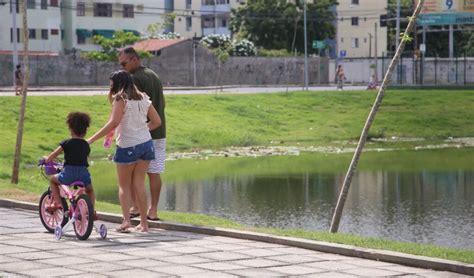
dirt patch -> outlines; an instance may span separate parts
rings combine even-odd
[[[0,189],[0,197],[3,198],[16,200],[37,203],[40,198],[40,196],[34,193],[24,191],[17,189]]]

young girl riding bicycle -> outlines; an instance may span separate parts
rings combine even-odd
[[[92,185],[91,178],[88,168],[88,157],[90,153],[90,148],[88,142],[84,138],[85,135],[90,124],[90,117],[87,113],[79,112],[72,112],[67,115],[66,122],[69,128],[71,138],[62,141],[56,149],[47,156],[44,157],[45,162],[53,161],[57,156],[64,152],[64,167],[60,173],[51,176],[50,181],[50,186],[53,197],[53,202],[46,207],[47,211],[53,212],[58,209],[62,208],[59,187],[60,184],[69,185],[76,181],[80,181],[84,183],[86,191],[90,198],[94,207],[95,201],[95,196]],[[95,211],[94,212],[94,219],[97,218]]]

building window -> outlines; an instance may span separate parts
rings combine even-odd
[[[79,36],[78,34],[77,39],[77,43],[80,44],[85,44],[86,42],[86,38],[83,36]]]
[[[112,4],[102,3],[95,3],[94,6],[94,16],[97,17],[112,17]]]
[[[205,5],[222,5],[229,4],[229,0],[202,0],[202,4]]]
[[[364,43],[367,43],[367,38],[364,38]]]
[[[83,2],[78,2],[77,5],[76,9],[77,11],[77,16],[85,16],[85,3]]]
[[[215,26],[215,18],[213,17],[205,17],[203,21],[202,22],[203,27],[206,28],[214,28]]]
[[[227,19],[222,19],[221,24],[222,22],[222,27],[227,27]]]
[[[41,39],[44,40],[48,40],[48,29],[41,29]]]
[[[16,13],[19,13],[19,9],[20,3],[19,5],[19,0],[13,0],[11,5],[10,6],[10,13],[12,13],[12,6],[15,6],[16,8]]]
[[[39,5],[41,5],[41,9],[46,10],[48,5],[47,0],[41,0],[41,4]]]
[[[351,0],[351,4],[354,5],[359,5],[359,0]]]
[[[36,39],[36,29],[29,29],[29,39]]]
[[[352,42],[352,48],[359,48],[359,39],[357,38],[352,38],[351,44]]]
[[[192,0],[186,0],[186,9],[191,9],[192,7]]]
[[[358,26],[359,24],[359,18],[357,17],[352,17],[351,20],[351,25],[354,26]]]
[[[191,31],[192,29],[192,17],[186,17],[186,31]]]
[[[345,42],[344,41],[344,38],[342,36],[341,38],[341,43]]]
[[[17,42],[20,42],[20,28],[17,28],[17,33],[16,31]],[[10,28],[10,40],[13,44],[13,28]]]
[[[36,5],[36,4],[35,0],[27,0],[27,8],[30,9],[35,9]]]
[[[58,35],[59,34],[59,30],[57,29],[51,29],[51,35]]]
[[[59,1],[57,0],[50,0],[50,6],[53,7],[58,7],[59,5]]]
[[[123,17],[126,18],[133,18],[134,16],[134,6],[129,4],[124,4],[123,7]]]

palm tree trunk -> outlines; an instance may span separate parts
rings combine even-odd
[[[335,233],[338,231],[340,220],[351,182],[353,174],[357,167],[358,162],[366,141],[369,130],[383,99],[386,87],[390,81],[394,69],[399,60],[405,46],[407,40],[404,36],[401,41],[395,55],[392,60],[378,92],[377,96],[361,134],[358,145],[355,152],[345,177],[333,217],[330,229],[330,232]],[[424,0],[420,0],[411,18],[404,34],[405,36],[411,33],[415,25],[416,19],[421,10]]]
[[[28,54],[29,32],[27,20],[27,15],[26,0],[22,0],[21,3],[21,8],[23,15],[23,35],[24,41],[23,58],[23,62],[25,69],[22,91],[22,98],[20,112],[19,121],[17,131],[17,138],[15,148],[15,153],[13,167],[11,182],[13,184],[17,184],[19,176],[19,169],[21,154],[22,139],[23,133],[25,114],[26,108],[27,90],[29,78],[29,67]]]

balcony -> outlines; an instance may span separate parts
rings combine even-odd
[[[225,4],[207,5],[203,4],[201,7],[201,14],[203,15],[214,14],[218,13],[219,14],[227,14],[231,12],[231,8],[230,4]]]
[[[230,30],[226,27],[207,27],[203,28],[203,36],[206,36],[212,34],[216,34],[229,35],[231,34]]]

